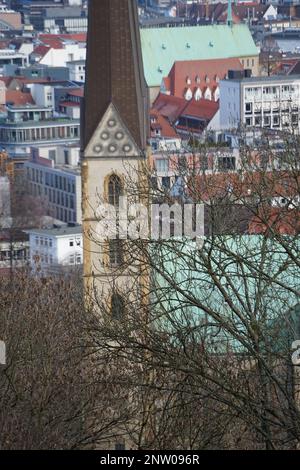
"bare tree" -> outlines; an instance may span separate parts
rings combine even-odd
[[[145,200],[175,203],[183,207],[186,201],[205,205],[205,238],[202,246],[187,238],[170,236],[168,240],[132,240],[122,243],[123,255],[114,268],[108,266],[107,274],[111,280],[111,298],[113,298],[115,281],[125,271],[136,278],[136,286],[142,281],[142,287],[134,299],[125,294],[131,287],[124,285],[123,300],[119,304],[119,315],[115,315],[111,305],[95,292],[96,320],[90,324],[91,352],[96,351],[117,368],[121,359],[126,364],[125,373],[114,379],[132,394],[140,405],[136,428],[128,426],[131,441],[139,448],[232,448],[277,449],[296,448],[300,440],[300,415],[296,392],[299,388],[299,378],[291,361],[291,342],[300,334],[299,324],[299,136],[283,134],[280,146],[270,143],[267,136],[261,136],[259,147],[243,145],[236,171],[218,172],[212,166],[208,171],[200,162],[207,157],[205,148],[186,159],[183,171],[182,157],[178,158],[178,175],[181,179],[183,191],[179,196],[153,183],[154,169],[145,165],[138,180],[149,183],[137,186],[134,180],[126,181],[126,188],[131,196]],[[102,243],[102,252],[108,244]]]
[[[0,449],[72,449],[101,447],[111,440],[117,442],[121,427],[129,420],[129,406],[113,408],[112,405],[122,401],[126,403],[126,393],[116,386],[111,386],[109,374],[103,368],[96,371],[91,361],[85,361],[88,339],[85,326],[89,313],[84,309],[81,282],[80,278],[72,276],[43,279],[31,278],[30,273],[15,275],[13,286],[9,279],[1,279],[0,290],[0,337],[7,345],[7,365],[0,369]]]

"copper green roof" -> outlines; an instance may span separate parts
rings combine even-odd
[[[158,245],[158,252],[153,248],[155,259],[164,260],[158,263],[158,272],[154,277],[153,302],[155,315],[158,314],[160,321],[156,323],[159,329],[166,331],[176,339],[178,334],[184,333],[203,334],[206,339],[221,348],[226,345],[237,351],[243,351],[248,341],[247,328],[255,321],[265,333],[266,337],[270,336],[279,341],[280,331],[294,323],[299,329],[300,321],[298,305],[299,301],[300,275],[297,263],[293,261],[293,256],[297,256],[300,240],[287,237],[283,246],[274,239],[258,235],[244,235],[242,236],[221,236],[206,239],[203,248],[199,248],[193,241],[174,239]],[[288,256],[285,247],[286,242],[292,256]],[[281,335],[282,341],[285,335]]]
[[[231,27],[226,25],[216,25],[175,28],[157,28],[141,29],[141,35],[144,69],[146,81],[149,87],[161,86],[162,78],[168,75],[175,61],[192,60],[206,60],[208,59],[252,57],[258,55],[258,50],[254,42],[249,29],[247,25],[239,24]]]

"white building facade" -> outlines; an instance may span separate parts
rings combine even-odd
[[[65,226],[64,226],[43,230],[35,229],[28,231],[29,239],[30,264],[33,271],[44,273],[54,273],[61,268],[68,268],[81,267],[83,262],[83,247],[82,230],[81,226],[75,226],[73,227]]]
[[[51,48],[44,56],[39,62],[41,64],[54,67],[54,66],[59,67],[67,67],[67,62],[78,61],[85,61],[86,57],[86,47],[84,43],[73,43],[65,44],[63,48],[57,49]]]
[[[84,83],[85,81],[85,60],[76,60],[68,62],[66,64],[69,69],[70,73],[70,80],[76,82],[80,83]]]
[[[256,128],[267,128],[271,129],[300,131],[299,117],[300,101],[300,76],[284,76],[258,77],[222,80],[220,83],[220,127],[223,129],[236,129],[240,127],[245,129]]]

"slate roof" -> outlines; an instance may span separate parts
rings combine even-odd
[[[146,144],[146,127],[147,117],[146,92],[141,55],[137,8],[134,1],[128,0],[121,1],[117,0],[91,0],[89,4],[89,22],[87,56],[85,94],[84,129],[82,143],[86,147],[105,113],[111,103],[115,106],[135,142],[140,149],[144,149]]]

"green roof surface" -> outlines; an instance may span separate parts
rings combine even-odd
[[[282,317],[288,321],[288,312],[292,311],[299,302],[300,275],[298,265],[287,254],[285,249],[275,240],[258,235],[222,236],[213,239],[207,238],[201,252],[193,242],[173,239],[158,248],[158,252],[154,252],[163,262],[163,276],[159,273],[155,277],[155,290],[153,296],[154,305],[158,305],[158,313],[160,317],[159,327],[166,330],[177,338],[177,332],[193,331],[202,332],[207,339],[218,344],[222,348],[224,344],[230,344],[232,349],[240,351],[245,347],[235,334],[229,334],[230,330],[237,332],[248,342],[246,328],[255,319],[268,337],[268,332],[279,340],[279,331],[287,327]],[[289,241],[289,249],[297,258],[299,239]],[[297,309],[296,319],[299,326],[300,323],[299,313]],[[215,317],[222,318],[221,323],[215,321]],[[227,295],[231,301],[231,306],[226,300]],[[224,289],[225,294],[221,293],[220,288]],[[249,318],[252,311],[253,318]],[[223,328],[219,327],[222,322]]]
[[[217,25],[186,27],[162,28],[157,28],[141,29],[141,38],[145,77],[148,86],[153,87],[161,85],[162,78],[168,75],[175,61],[198,60],[254,56],[258,54],[258,50],[253,40],[248,26],[243,24],[230,27],[226,25]]]

